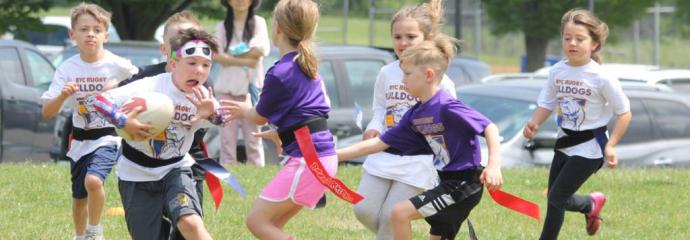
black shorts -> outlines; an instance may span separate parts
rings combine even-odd
[[[479,179],[482,169],[473,169],[464,171],[448,172],[439,172],[441,179],[440,184],[436,187],[411,198],[410,200],[417,210],[431,226],[430,235],[440,236],[444,239],[454,239],[463,221],[468,217],[470,212],[481,200],[483,187]]]

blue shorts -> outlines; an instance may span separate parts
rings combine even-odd
[[[85,176],[87,174],[99,177],[103,181],[106,179],[117,160],[118,154],[118,150],[116,145],[108,145],[97,148],[95,151],[81,157],[77,162],[71,161],[72,198],[81,199],[88,197],[85,185]]]

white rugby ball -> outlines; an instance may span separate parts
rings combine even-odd
[[[120,109],[124,112],[128,112],[133,110],[137,107],[142,107],[142,110],[136,118],[142,123],[151,125],[153,127],[150,131],[152,137],[157,135],[166,130],[172,119],[174,112],[174,105],[172,100],[167,96],[163,94],[155,92],[148,92],[146,93],[138,94],[131,97]],[[132,141],[132,139],[130,135],[122,129],[116,128],[117,134],[125,140]]]

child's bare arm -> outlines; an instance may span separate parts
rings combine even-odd
[[[382,151],[388,148],[390,146],[385,143],[381,141],[379,137],[375,137],[358,143],[354,145],[344,148],[337,150],[337,153],[339,161],[345,161],[370,154]]]
[[[622,138],[626,131],[633,115],[629,111],[622,114],[618,115],[614,126],[615,126],[611,133],[610,137],[605,147],[605,152],[604,152],[607,162],[608,166],[611,168],[616,168],[618,159],[615,149],[615,147]]]
[[[542,107],[538,107],[536,111],[534,113],[532,117],[527,123],[525,127],[524,126],[523,135],[528,139],[532,139],[538,130],[540,124],[544,122],[550,115],[551,111],[547,109]]]
[[[486,140],[488,147],[488,164],[483,172],[480,177],[481,181],[490,189],[488,190],[494,190],[500,188],[503,182],[502,176],[500,168],[501,164],[500,138],[499,134],[499,130],[496,125],[492,123],[484,129],[484,136]]]
[[[77,92],[78,88],[77,84],[73,82],[70,82],[65,84],[59,96],[53,99],[45,102],[42,107],[42,116],[45,118],[51,118],[55,116],[59,111],[62,105],[67,98]]]

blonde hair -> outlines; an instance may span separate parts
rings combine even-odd
[[[315,52],[315,48],[311,40],[315,33],[320,14],[317,4],[311,0],[282,0],[274,7],[273,15],[274,22],[278,23],[278,27],[287,38],[290,45],[297,48],[298,52],[296,59],[302,71],[311,79],[316,79],[318,72],[318,61]]]
[[[111,13],[107,11],[101,7],[95,4],[89,4],[83,2],[71,9],[70,15],[71,23],[71,27],[74,28],[77,21],[80,16],[87,14],[95,18],[98,23],[102,24],[105,28],[106,31],[110,25],[111,17]]]
[[[393,26],[396,22],[407,18],[411,18],[417,22],[419,29],[424,35],[424,40],[428,40],[433,39],[434,36],[440,32],[440,26],[443,16],[442,0],[430,0],[429,2],[414,6],[406,6],[400,9],[391,19],[391,30],[392,32]]]
[[[400,63],[409,62],[414,66],[431,67],[435,72],[437,76],[437,80],[440,80],[447,69],[450,62],[455,56],[459,42],[459,40],[441,33],[440,33],[431,40],[426,40],[405,50],[400,57]]]
[[[182,11],[174,14],[169,17],[165,23],[163,37],[164,35],[164,42],[168,42],[175,38],[175,37],[183,31],[181,31],[172,36],[168,36],[169,28],[175,25],[185,23],[190,23],[196,26],[195,27],[200,29],[201,27],[200,21],[190,12],[186,10]],[[170,38],[165,38],[166,35]]]
[[[590,12],[586,10],[582,9],[572,9],[564,14],[561,20],[561,25],[560,30],[562,35],[567,23],[572,23],[576,25],[580,25],[585,27],[588,31],[592,41],[598,43],[597,48],[592,51],[591,58],[600,64],[602,61],[601,57],[598,54],[599,51],[604,45],[609,33],[609,29],[607,24],[595,16]]]

